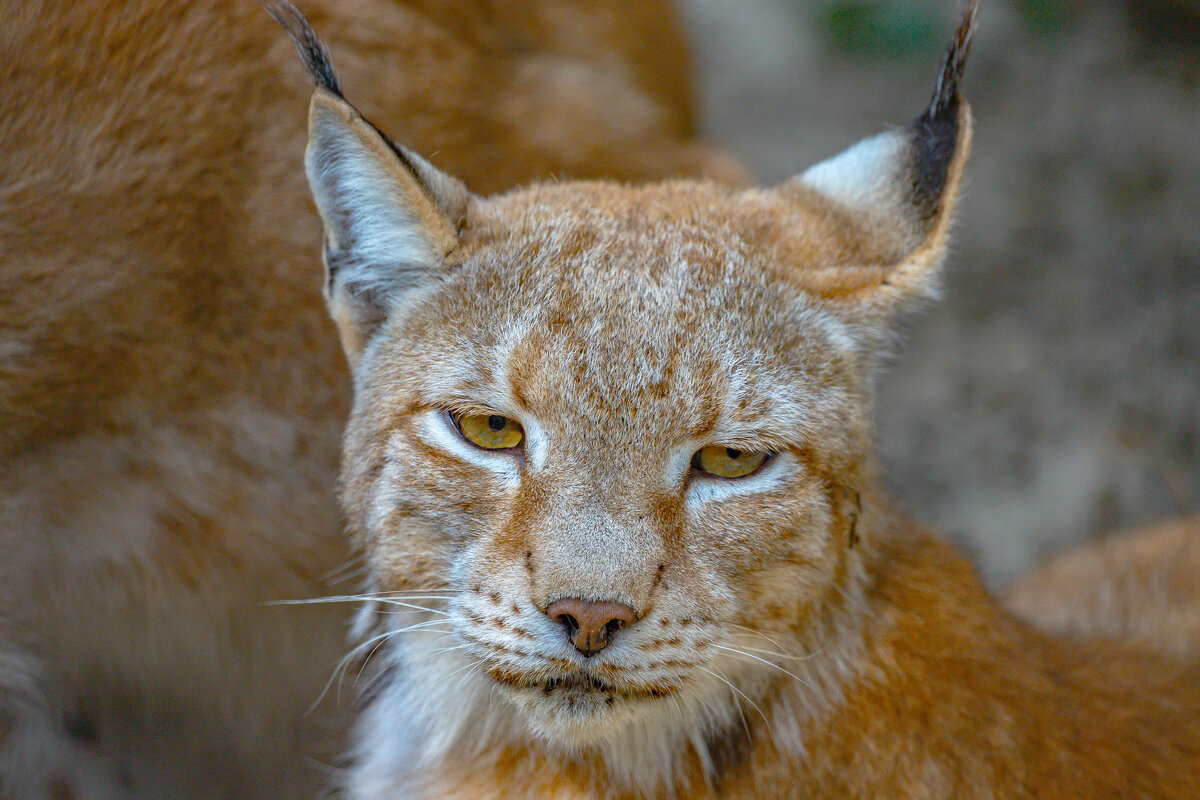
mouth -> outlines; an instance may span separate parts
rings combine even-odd
[[[592,675],[584,673],[569,673],[548,679],[540,684],[541,691],[548,695],[561,691],[569,694],[574,693],[588,694],[593,693],[605,693],[611,700],[616,690],[613,686]]]
[[[610,682],[588,672],[580,671],[565,672],[546,678],[536,678],[517,674],[501,669],[485,670],[491,678],[501,684],[528,693],[536,691],[548,698],[560,699],[572,707],[581,702],[590,706],[612,706],[618,701],[659,699],[675,693],[679,687],[671,685],[623,685]]]
[[[656,701],[678,691],[678,686],[633,683],[619,678],[600,677],[586,670],[577,668],[548,674],[512,673],[505,670],[484,670],[503,689],[502,696],[520,712],[535,736],[552,745],[581,746],[614,740],[635,720],[652,716],[659,705]]]

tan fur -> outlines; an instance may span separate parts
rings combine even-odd
[[[355,394],[343,452],[343,503],[350,530],[368,556],[361,632],[374,653],[347,786],[354,799],[611,798],[1193,798],[1200,792],[1200,664],[1116,642],[1070,642],[1039,633],[1003,611],[962,557],[891,508],[874,473],[870,432],[872,379],[897,314],[934,292],[971,136],[971,116],[956,91],[973,19],[968,9],[928,111],[911,126],[875,137],[773,189],[741,189],[690,180],[635,187],[599,181],[542,184],[495,196],[470,196],[457,226],[405,155],[381,161],[381,140],[336,93],[318,89],[306,166],[329,240],[330,305],[353,363]],[[548,608],[563,598],[622,605],[637,615],[599,653],[577,650]],[[456,432],[457,414],[501,415],[522,425],[527,439],[519,451],[484,451]],[[688,467],[693,453],[708,445],[775,454],[760,471],[736,480],[712,478]]]
[[[322,308],[318,226],[303,183],[304,106],[311,91],[285,36],[256,2],[157,0],[138,2],[21,0],[0,8],[0,483],[0,645],[0,796],[40,797],[51,784],[82,796],[304,797],[326,779],[312,760],[332,758],[347,701],[308,713],[343,649],[345,606],[267,607],[263,602],[344,592],[355,571],[332,497],[337,445],[348,396],[344,361]],[[669,8],[661,2],[441,2],[346,0],[305,3],[334,48],[357,101],[400,139],[428,153],[479,191],[498,191],[533,179],[605,177],[626,180],[734,169],[692,140],[686,50]],[[99,734],[69,736],[62,719],[82,714]]]
[[[1200,788],[1200,671],[1194,662],[1175,662],[1115,645],[1072,645],[1035,633],[1006,616],[961,558],[890,510],[869,477],[859,363],[832,348],[822,332],[776,316],[798,296],[773,255],[784,243],[754,250],[749,236],[778,231],[784,218],[807,233],[785,244],[790,255],[805,242],[803,265],[847,257],[840,229],[822,230],[819,209],[781,204],[767,192],[734,193],[709,185],[670,185],[642,190],[576,185],[541,189],[478,204],[453,284],[390,329],[363,373],[347,446],[346,495],[352,525],[363,536],[378,589],[448,587],[469,596],[455,628],[501,689],[540,674],[506,667],[505,645],[487,646],[489,626],[538,628],[537,609],[563,593],[618,597],[647,615],[626,634],[637,637],[645,664],[609,672],[641,714],[671,716],[670,699],[638,699],[647,688],[673,694],[704,675],[646,683],[668,639],[688,635],[680,622],[693,614],[710,639],[761,648],[776,670],[745,659],[724,668],[746,696],[721,698],[746,718],[715,734],[709,754],[681,744],[669,784],[650,774],[623,790],[619,747],[604,739],[572,745],[574,727],[505,745],[450,751],[414,793],[366,778],[355,797],[490,798],[533,797],[1193,797]],[[748,430],[781,426],[780,410],[761,400],[790,376],[808,429],[805,444],[776,442],[798,465],[785,487],[689,516],[675,490],[657,488],[665,453],[712,428],[712,418],[731,413]],[[423,441],[413,416],[469,394],[499,412],[541,420],[555,443],[546,465],[511,488]],[[843,483],[863,492],[858,549],[832,524],[838,509],[826,487]],[[751,405],[734,413],[726,403],[736,363],[721,355],[744,340],[761,359],[744,389]],[[583,563],[587,530],[623,554],[624,529],[640,544],[605,578],[601,551]],[[684,637],[687,649],[665,648],[684,668],[713,653]],[[619,738],[637,723],[599,713],[589,723]],[[363,753],[389,748],[387,725],[363,731]],[[404,504],[380,520],[377,497],[401,484]],[[472,544],[457,552],[436,531],[470,531]],[[665,563],[670,594],[654,581],[656,563]],[[687,279],[676,272],[680,252],[691,254]],[[674,320],[660,335],[642,321]],[[504,364],[506,385],[485,376]],[[576,332],[602,319],[598,336]],[[753,288],[766,285],[780,299],[768,299]],[[738,627],[760,631],[738,641]],[[728,762],[706,771],[706,759]],[[610,297],[641,297],[610,305]]]
[[[1109,638],[1192,659],[1200,655],[1200,517],[1163,524],[1068,551],[1019,582],[1008,595],[1007,603],[1015,612],[1043,630],[1064,636]]]

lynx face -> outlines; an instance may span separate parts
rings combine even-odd
[[[696,702],[727,691],[720,678],[755,663],[724,648],[763,648],[740,625],[770,634],[800,620],[846,566],[846,531],[835,525],[843,492],[835,473],[860,456],[866,350],[851,324],[798,288],[782,255],[804,251],[825,262],[845,255],[846,241],[801,200],[696,183],[635,189],[593,184],[544,187],[470,204],[459,246],[448,256],[444,276],[381,326],[357,360],[357,402],[348,440],[345,501],[367,546],[375,589],[389,591],[447,589],[449,622],[460,648],[432,657],[420,667],[448,675],[470,662],[545,735],[574,741],[615,735],[632,717],[657,712],[677,695]],[[478,420],[489,420],[511,437],[489,450],[470,440]],[[397,647],[427,649],[431,637],[407,636]],[[777,220],[810,231],[788,242]]]
[[[860,473],[866,469],[870,376],[896,310],[932,292],[970,133],[970,115],[956,92],[971,30],[968,11],[926,112],[909,126],[869,139],[773,190],[739,190],[710,183],[680,182],[640,188],[600,183],[541,185],[500,197],[480,198],[415,154],[389,142],[344,100],[320,45],[299,19],[286,19],[318,84],[310,113],[309,180],[325,224],[329,303],[353,369],[356,399],[346,438],[343,499],[350,527],[365,549],[374,605],[363,615],[363,631],[380,664],[362,730],[364,772],[385,775],[454,751],[500,752],[537,738],[568,755],[599,748],[608,767],[635,776],[648,759],[668,766],[684,746],[703,762],[707,738],[731,726],[782,671],[824,696],[837,676],[805,673],[806,650],[836,647],[840,632],[851,630],[863,583],[855,524]]]

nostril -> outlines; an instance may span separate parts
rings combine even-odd
[[[564,626],[569,636],[573,640],[579,628],[578,620],[572,615],[566,613],[562,613],[552,618],[557,622]]]
[[[577,650],[586,656],[594,655],[607,646],[616,631],[636,621],[638,617],[634,609],[622,603],[611,601],[589,601],[578,598],[565,598],[553,602],[546,609],[546,615],[566,629],[568,638]]]

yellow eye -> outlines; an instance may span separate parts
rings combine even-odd
[[[715,445],[704,447],[695,453],[692,460],[693,467],[705,473],[726,478],[740,478],[755,472],[766,460],[769,454],[765,452],[744,451],[724,446]]]
[[[514,448],[522,443],[524,436],[522,427],[515,421],[500,415],[456,415],[450,415],[463,437],[473,444],[484,449],[505,449]]]

